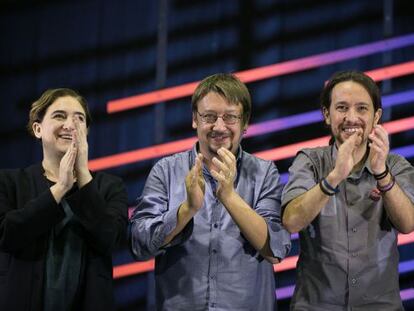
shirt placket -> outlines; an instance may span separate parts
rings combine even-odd
[[[209,258],[210,260],[209,277],[208,275],[209,283],[209,302],[208,300],[209,309],[214,309],[217,307],[218,295],[218,288],[217,284],[219,260],[219,241],[220,219],[221,212],[222,206],[220,202],[215,195],[216,191],[217,184],[215,180],[210,176],[208,176],[209,181],[211,186],[213,197],[211,209],[210,238]]]
[[[358,225],[359,221],[358,214],[355,210],[357,207],[357,200],[348,194],[351,194],[360,191],[359,189],[358,181],[354,180],[348,179],[346,183],[346,191],[348,195],[347,230],[348,242],[348,279],[349,293],[348,302],[350,309],[359,298],[361,289],[360,286],[360,277],[359,273],[361,264],[360,260],[361,240],[361,231]]]

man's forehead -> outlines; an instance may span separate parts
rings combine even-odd
[[[346,81],[338,84],[332,89],[331,98],[332,101],[335,102],[341,101],[348,98],[357,99],[368,104],[372,104],[373,102],[371,97],[369,93],[364,86],[358,83],[351,81]]]
[[[212,91],[208,93],[197,103],[200,104],[200,102],[205,103],[211,103],[224,106],[226,107],[226,110],[238,110],[242,109],[242,104],[238,101],[227,98],[222,94],[215,92]]]

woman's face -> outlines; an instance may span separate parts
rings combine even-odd
[[[44,157],[54,156],[62,157],[66,152],[72,141],[72,131],[75,129],[74,120],[78,119],[79,125],[85,128],[85,134],[86,132],[86,117],[85,112],[78,100],[70,96],[65,96],[57,99],[48,107],[42,121],[33,123],[33,131],[36,137],[42,140],[42,142]]]

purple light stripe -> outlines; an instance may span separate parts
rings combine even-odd
[[[259,135],[283,130],[300,126],[318,122],[322,121],[322,116],[320,110],[314,110],[312,111],[298,114],[282,118],[267,121],[256,124],[249,126],[245,137],[255,136]]]
[[[313,57],[305,58],[303,63],[298,64],[302,70],[307,68],[308,66],[312,66],[316,65],[320,66],[346,60],[368,55],[372,54],[373,52],[377,53],[394,49],[400,48],[411,45],[414,41],[414,33],[409,35],[403,36],[396,38],[360,45],[356,47],[346,48],[339,51],[323,53]]]
[[[280,181],[284,186],[288,181],[289,173],[285,172],[287,173],[284,173],[280,174]]]
[[[293,294],[295,286],[293,285],[291,286],[283,287],[276,289],[276,296],[278,300],[280,300],[290,298],[294,295]]]
[[[406,103],[414,100],[414,90],[408,90],[410,91],[406,91],[389,95],[385,96],[382,97],[382,104],[383,108],[388,108],[397,105]]]
[[[414,298],[414,289],[412,288],[408,288],[410,289],[405,289],[400,291],[400,295],[402,300],[405,301],[410,300]]]
[[[410,34],[408,35],[399,37],[356,46],[335,51],[327,52],[311,56],[284,62],[259,68],[238,72],[237,74],[245,83],[282,75],[301,71],[343,61],[373,54],[412,45],[414,42],[414,34]],[[276,71],[277,75],[274,74]]]
[[[402,274],[413,271],[414,269],[414,260],[408,260],[410,261],[405,261],[400,263],[399,266],[399,274]]]
[[[288,129],[296,127],[310,124],[322,121],[323,120],[322,115],[319,109],[312,111],[298,114],[282,118],[267,121],[252,125],[249,127],[245,136],[246,137],[254,136],[269,133]],[[385,96],[383,96],[383,108],[387,108],[399,105],[408,103],[414,100],[414,90],[407,91]]]
[[[409,158],[414,156],[414,145],[409,145],[407,146],[401,147],[393,149],[392,152],[400,155],[406,158]]]

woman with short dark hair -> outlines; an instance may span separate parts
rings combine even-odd
[[[85,99],[72,89],[49,89],[33,104],[30,113],[28,127],[30,133],[41,141],[43,152],[42,162],[23,169],[0,170],[0,310],[113,310],[112,265],[111,253],[119,241],[124,238],[127,221],[127,197],[125,187],[119,178],[102,173],[91,174],[88,168],[88,149],[87,134],[91,119]]]

